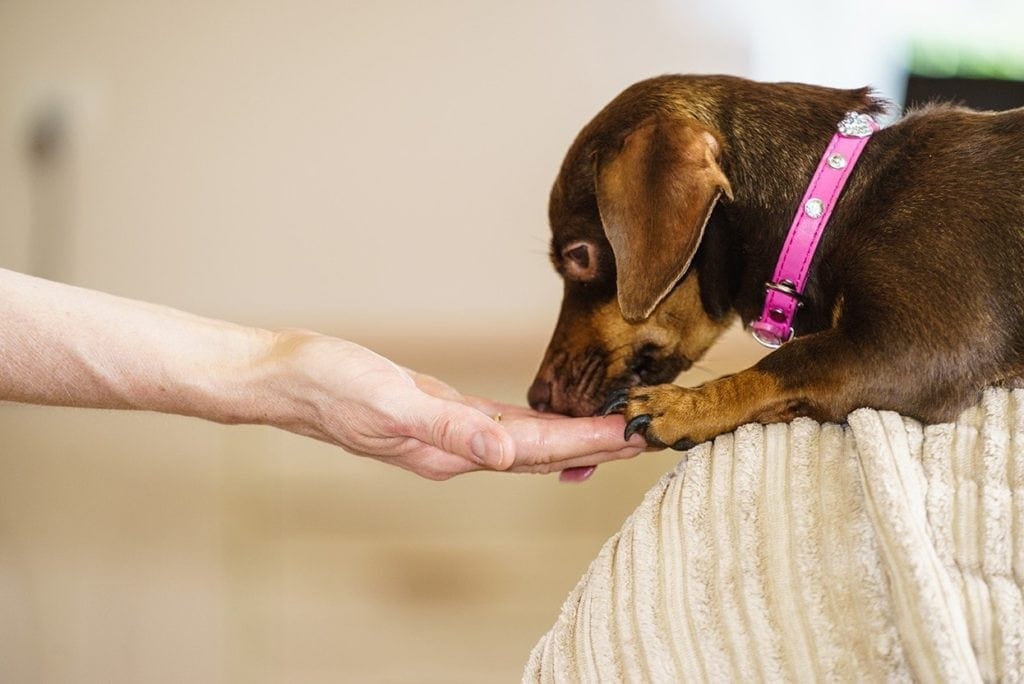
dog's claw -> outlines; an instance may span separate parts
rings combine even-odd
[[[680,439],[672,445],[671,449],[678,451],[685,451],[691,449],[695,446],[695,443],[687,439]]]
[[[651,415],[647,414],[642,414],[630,420],[627,424],[624,433],[624,439],[628,441],[633,435],[639,432],[646,431],[652,421]]]
[[[627,389],[620,389],[611,393],[600,411],[601,416],[606,416],[612,413],[620,412],[627,406],[629,399],[629,394]]]

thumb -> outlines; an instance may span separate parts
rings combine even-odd
[[[444,451],[481,464],[488,468],[502,470],[509,468],[515,461],[515,444],[508,432],[490,416],[464,404],[438,399],[428,395],[423,398],[421,405],[413,408],[423,418],[413,423],[414,437]]]

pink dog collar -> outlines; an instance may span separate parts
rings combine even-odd
[[[870,115],[850,111],[837,126],[838,131],[831,140],[821,160],[799,207],[781,252],[772,280],[766,284],[766,297],[760,318],[750,325],[751,333],[758,342],[770,348],[778,348],[793,337],[793,317],[801,304],[801,297],[807,280],[810,263],[836,202],[853,168],[870,137],[879,127]]]

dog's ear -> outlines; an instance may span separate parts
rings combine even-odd
[[[730,184],[716,161],[721,147],[712,133],[693,122],[668,119],[648,119],[625,138],[622,149],[609,160],[596,159],[596,196],[604,230],[613,250],[617,273],[617,292],[621,311],[627,321],[636,322],[647,318],[683,275],[697,250],[707,221],[720,195],[733,196]]]

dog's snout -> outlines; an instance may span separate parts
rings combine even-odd
[[[540,377],[533,382],[527,394],[529,405],[534,409],[541,412],[550,412],[551,408],[552,392],[552,386],[550,382]]]

